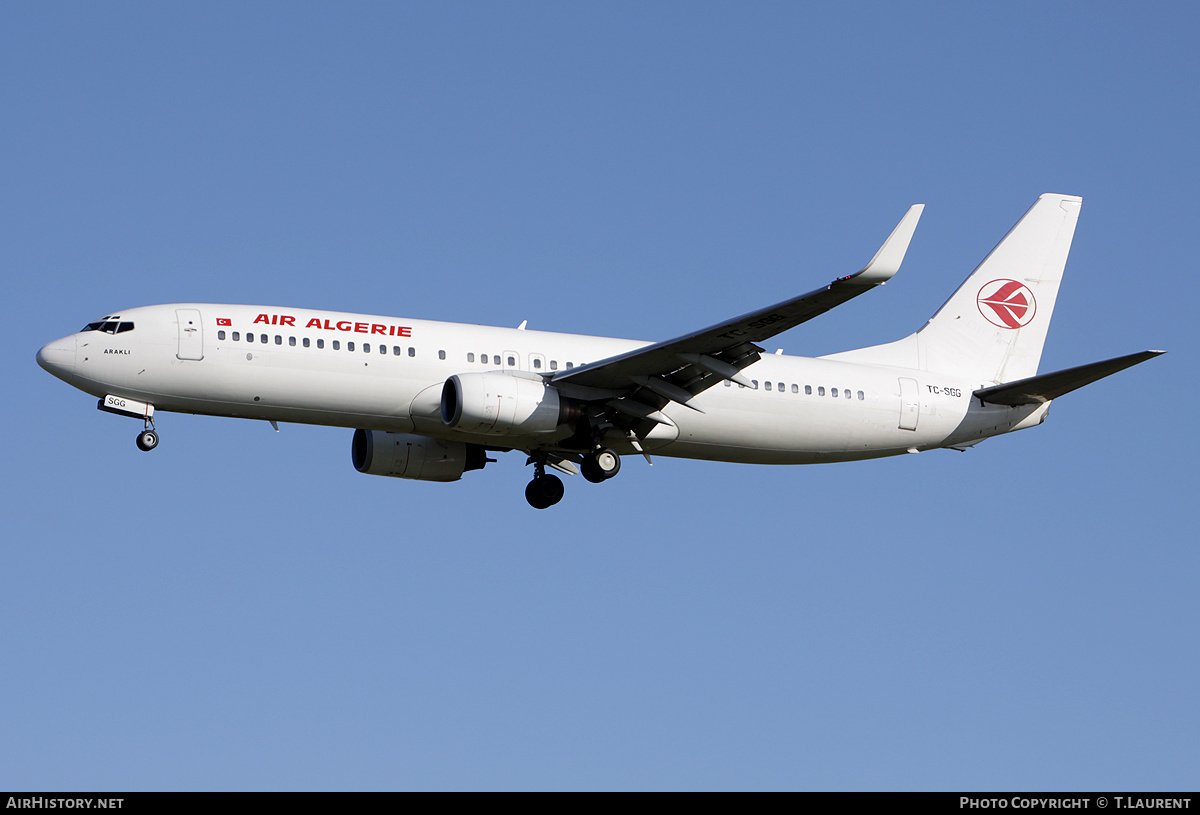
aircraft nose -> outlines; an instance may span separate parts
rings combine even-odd
[[[36,359],[39,365],[53,375],[58,376],[68,375],[73,372],[75,366],[76,352],[76,339],[74,335],[51,342],[37,352]]]

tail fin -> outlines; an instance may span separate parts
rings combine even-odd
[[[1044,194],[919,333],[922,369],[978,376],[982,379],[1004,382],[1035,376],[1083,199],[1073,196]]]
[[[837,354],[833,358],[897,365],[976,378],[982,381],[1009,382],[1036,374],[1082,202],[1077,196],[1044,194],[918,333],[896,343]]]

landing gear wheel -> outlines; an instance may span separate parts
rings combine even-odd
[[[527,486],[525,491],[526,499],[531,506],[537,509],[545,509],[558,503],[563,497],[565,490],[563,483],[559,478],[553,475],[541,475],[534,478]]]
[[[620,471],[621,463],[619,455],[607,448],[600,448],[584,457],[581,466],[581,472],[585,479],[593,483],[599,483],[615,476]]]
[[[139,434],[136,441],[138,448],[143,451],[149,451],[154,449],[159,443],[159,439],[156,432],[148,429]]]

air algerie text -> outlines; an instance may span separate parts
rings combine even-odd
[[[309,328],[400,337],[411,337],[411,327],[341,320],[332,322],[328,319],[312,318],[305,324],[304,328]],[[265,314],[260,314],[253,320],[254,324],[264,324],[296,327],[296,319],[293,315]]]

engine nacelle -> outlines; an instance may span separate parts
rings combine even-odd
[[[462,442],[446,441],[409,434],[356,429],[352,443],[352,460],[355,468],[361,473],[419,480],[448,482],[460,479],[464,471],[482,468],[486,461],[486,452],[483,447]]]
[[[519,435],[551,433],[567,422],[574,406],[556,390],[539,379],[527,379],[500,372],[482,372],[454,375],[447,379],[443,387],[441,402],[442,419],[447,426],[468,433],[495,435]]]

